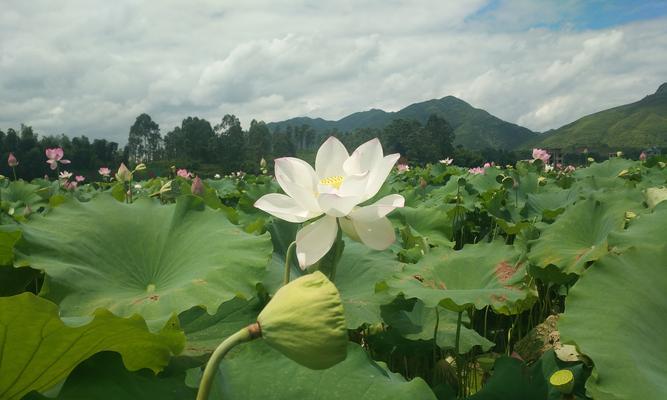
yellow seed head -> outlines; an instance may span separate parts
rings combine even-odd
[[[327,185],[336,188],[334,189],[339,189],[343,182],[343,176],[334,176],[330,177],[324,178],[320,180],[320,184],[325,185]]]

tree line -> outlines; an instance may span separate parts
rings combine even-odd
[[[263,121],[252,120],[248,128],[244,129],[236,115],[226,114],[218,123],[212,124],[204,118],[186,117],[180,124],[163,135],[159,125],[146,113],[138,116],[130,128],[127,143],[124,147],[104,139],[91,140],[84,136],[70,138],[65,135],[39,137],[31,127],[23,125],[17,130],[9,129],[5,132],[0,131],[0,154],[6,159],[10,151],[19,159],[17,173],[25,179],[32,179],[52,173],[45,162],[45,148],[62,147],[68,159],[72,161],[71,170],[94,177],[98,168],[105,166],[113,168],[123,162],[133,165],[144,162],[157,174],[163,173],[172,165],[187,168],[205,176],[216,173],[225,174],[237,171],[258,173],[261,158],[270,164],[277,157],[297,156],[312,162],[318,146],[329,136],[337,136],[351,151],[366,141],[376,137],[380,138],[386,154],[398,152],[403,156],[403,160],[413,164],[435,163],[447,157],[454,158],[457,165],[474,166],[490,160],[502,164],[515,162],[516,153],[490,149],[482,151],[474,151],[454,146],[454,131],[445,119],[433,113],[423,125],[416,120],[396,119],[382,129],[364,128],[349,132],[330,131],[318,132],[308,125],[292,126],[271,131]],[[7,176],[11,171],[4,161],[0,166],[0,173]]]

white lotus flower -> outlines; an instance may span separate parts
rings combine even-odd
[[[386,215],[397,207],[404,207],[404,197],[394,194],[383,197],[373,204],[361,207],[357,206],[376,195],[398,159],[400,154],[384,155],[379,139],[371,140],[361,145],[350,156],[342,143],[334,137],[329,137],[318,150],[314,169],[303,160],[289,157],[275,159],[275,174],[278,182],[286,194],[273,193],[265,195],[256,202],[255,206],[278,218],[295,223],[300,223],[324,215],[298,231],[296,238],[296,249],[299,265],[304,269],[320,260],[333,245],[338,231],[338,222],[347,235],[373,249],[384,250],[395,240],[394,228]]]

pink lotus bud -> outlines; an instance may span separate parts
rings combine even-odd
[[[192,194],[200,196],[204,196],[203,195],[205,191],[205,188],[199,176],[198,176],[194,178],[194,179],[191,186],[191,190]]]
[[[10,151],[8,159],[8,165],[13,168],[17,166],[18,166],[19,163],[15,156]]]
[[[642,151],[639,156],[639,160],[642,161],[646,161],[647,157],[646,153]],[[11,157],[11,152],[10,155]]]
[[[121,164],[116,175],[116,179],[120,182],[128,182],[133,179],[132,178],[132,174],[129,170],[125,165],[126,164],[122,163]]]

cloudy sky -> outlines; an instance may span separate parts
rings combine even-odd
[[[505,120],[539,131],[555,128],[592,112],[641,99],[667,80],[667,3],[663,0],[627,1],[601,0],[357,0],[312,0],[179,1],[1,0],[0,25],[0,130],[26,123],[42,134],[88,135],[125,143],[130,125],[141,112],[150,114],[165,134],[187,116],[205,117],[215,125],[225,113],[235,113],[246,127],[251,119],[277,121],[300,115],[338,119],[350,113],[377,107],[392,112],[417,101],[454,95]]]

